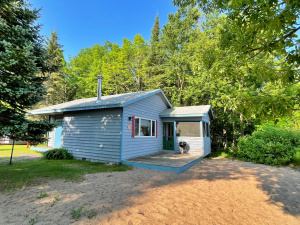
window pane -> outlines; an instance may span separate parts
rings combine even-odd
[[[135,131],[135,136],[139,136],[139,118],[135,119],[135,129],[134,127]]]
[[[156,136],[156,132],[154,131],[156,131],[155,127],[156,125],[156,121],[152,121],[152,136]]]
[[[211,136],[209,134],[209,125],[210,124],[206,123],[206,131],[207,137]]]
[[[202,122],[203,132],[203,137],[206,137],[206,123],[204,122]]]
[[[151,120],[149,120],[141,119],[141,124],[140,128],[141,128],[140,132],[140,136],[150,136],[151,132]]]
[[[178,136],[195,137],[200,137],[200,123],[198,122],[177,122],[176,125],[176,135]]]

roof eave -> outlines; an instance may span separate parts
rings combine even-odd
[[[142,100],[151,96],[157,94],[161,93],[165,100],[167,104],[171,109],[172,107],[171,103],[170,103],[165,95],[162,90],[161,91],[160,89],[156,91],[140,97],[127,102],[123,103],[123,106],[125,106],[136,102]]]
[[[168,115],[160,115],[159,117],[163,118],[178,117],[202,117],[207,115],[205,114],[172,114]]]
[[[49,110],[41,111],[35,111],[37,112],[32,111],[32,112],[30,111],[25,114],[30,115],[43,115],[59,113],[65,112],[78,111],[90,110],[97,109],[110,108],[123,107],[123,105],[121,104],[114,104],[110,105],[103,105],[87,107],[70,108],[60,109]]]

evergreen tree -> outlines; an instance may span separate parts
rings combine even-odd
[[[22,0],[4,0],[0,2],[0,95],[0,137],[4,135],[14,140],[19,139],[34,142],[43,142],[43,135],[54,127],[46,121],[31,121],[25,118],[25,111],[43,99],[41,98],[45,93],[45,89],[43,85],[44,76],[37,76],[38,73],[44,73],[46,69],[45,61],[47,55],[42,43],[43,41],[39,34],[39,26],[34,24],[39,14],[39,10],[31,9],[29,4]]]
[[[44,106],[57,104],[72,100],[75,94],[73,86],[70,82],[70,78],[67,72],[68,71],[66,62],[65,61],[63,55],[62,45],[58,43],[59,40],[58,35],[56,30],[53,30],[50,35],[50,39],[47,38],[46,48],[48,55],[47,65],[48,67],[47,79],[44,84],[45,84],[47,90],[47,94],[45,97],[45,101],[40,102],[37,107],[41,107]]]
[[[55,28],[52,32],[51,30],[50,39],[47,37],[46,49],[49,57],[48,62],[49,72],[56,72],[60,70],[62,68],[64,59],[63,58],[63,54],[62,45],[58,43],[59,40],[58,35],[56,30]]]
[[[150,39],[150,47],[146,63],[147,69],[147,79],[145,80],[145,84],[148,90],[149,89],[160,88],[164,87],[165,83],[164,59],[164,52],[162,47],[160,30],[159,17],[157,13],[154,24],[153,28],[151,31],[152,33]]]
[[[159,18],[158,14],[157,14],[153,28],[151,31],[150,43],[151,45],[149,54],[148,65],[150,66],[154,66],[158,64],[160,60],[160,59],[158,56],[158,48],[157,48],[160,41],[160,31]]]

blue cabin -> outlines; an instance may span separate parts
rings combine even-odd
[[[48,147],[53,148],[57,148],[62,147],[73,153],[75,158],[95,162],[104,162],[119,163],[125,160],[164,151],[202,156],[210,155],[211,149],[210,130],[209,125],[214,116],[210,105],[199,106],[179,107],[174,107],[173,108],[161,89],[154,90],[105,96],[100,95],[96,98],[81,99],[30,111],[27,114],[34,115],[48,115],[51,122],[57,122],[59,125],[52,131],[48,135]],[[180,143],[185,143],[186,146],[180,147]]]

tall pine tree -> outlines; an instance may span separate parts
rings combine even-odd
[[[165,70],[164,72],[165,55],[163,50],[161,41],[160,36],[161,36],[160,31],[159,17],[157,13],[157,15],[155,19],[154,25],[151,31],[152,33],[150,39],[150,49],[148,54],[147,63],[147,71],[148,77],[146,81],[145,79],[145,83],[148,89],[160,88],[164,87],[165,81]]]
[[[47,55],[45,50],[42,44],[43,40],[39,34],[39,26],[34,24],[39,15],[39,10],[31,9],[29,4],[22,0],[2,0],[0,3],[0,91],[0,137],[4,135],[14,140],[19,139],[34,142],[43,142],[43,135],[54,127],[46,121],[31,121],[25,118],[25,111],[40,101],[45,93],[45,89],[43,85],[44,77],[36,75],[39,73],[44,73],[46,68],[44,63]]]
[[[50,38],[47,38],[46,46],[46,50],[48,54],[47,66],[48,68],[47,78],[44,84],[46,88],[47,92],[46,96],[44,101],[40,102],[36,107],[39,108],[45,106],[57,104],[72,100],[75,94],[73,86],[70,82],[70,78],[67,72],[68,71],[66,62],[64,61],[62,46],[59,42],[58,34],[56,30],[53,30],[50,35]]]

